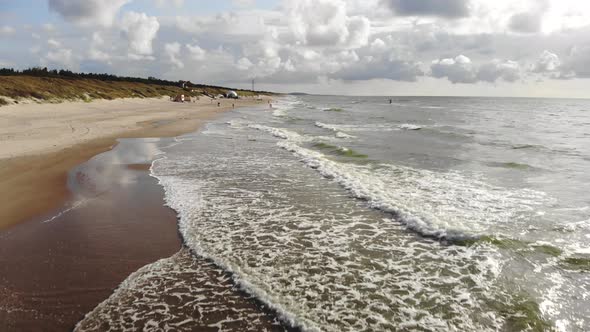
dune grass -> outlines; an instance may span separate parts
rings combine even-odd
[[[179,86],[148,84],[139,82],[109,81],[81,78],[38,77],[20,75],[22,76],[0,76],[0,106],[10,104],[1,97],[6,97],[13,100],[17,103],[22,100],[31,99],[40,102],[58,103],[59,102],[80,100],[89,102],[98,99],[104,99],[109,100],[123,98],[150,98],[183,94],[189,96],[207,95],[212,96],[223,94],[230,89],[214,87],[204,87],[184,89]],[[238,94],[243,97],[256,95],[256,92],[239,90]]]

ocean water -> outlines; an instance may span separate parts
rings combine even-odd
[[[564,100],[481,98],[403,98],[365,97],[300,96],[281,98],[272,109],[239,109],[227,114],[199,132],[177,138],[177,144],[163,149],[164,155],[152,164],[152,173],[165,188],[167,204],[179,213],[179,229],[188,247],[230,274],[241,288],[278,312],[283,320],[306,331],[586,331],[590,329],[590,101]]]

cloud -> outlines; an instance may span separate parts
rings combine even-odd
[[[494,83],[501,79],[507,82],[514,82],[521,79],[521,67],[517,62],[509,60],[501,60],[495,59],[489,62],[481,64],[479,67],[472,63],[471,59],[463,55],[460,55],[454,58],[439,59],[432,62],[431,67],[431,75],[436,78],[446,78],[454,84],[460,83],[471,84],[476,83],[480,81]]]
[[[255,5],[256,1],[257,0],[232,0],[232,4],[237,7],[245,8],[246,7],[251,7]]]
[[[53,48],[57,48],[61,47],[61,43],[58,41],[54,39],[48,39],[47,42],[48,45]]]
[[[394,11],[397,14],[401,16],[438,16],[448,18],[460,18],[469,16],[470,11],[469,6],[470,0],[385,0]]]
[[[165,44],[165,52],[168,57],[169,61],[178,68],[184,68],[184,63],[179,59],[179,55],[181,50],[181,44],[177,42],[173,42],[175,43],[169,43]]]
[[[561,61],[558,55],[550,52],[545,49],[538,58],[533,66],[532,71],[538,73],[548,73],[555,72],[559,69],[561,65]]]
[[[129,55],[134,58],[140,58],[143,56],[152,54],[152,42],[155,38],[160,26],[157,18],[148,16],[144,13],[128,12],[122,17],[121,26],[128,41],[130,54]]]
[[[49,9],[61,15],[66,20],[77,24],[86,25],[112,26],[116,15],[122,6],[131,1],[132,0],[49,0]]]
[[[517,62],[509,60],[503,61],[495,59],[488,63],[481,65],[478,70],[476,77],[478,81],[483,81],[493,83],[501,79],[507,82],[513,82],[517,81],[521,79],[521,70],[520,66]]]
[[[236,64],[236,68],[237,68],[240,70],[246,70],[250,69],[253,65],[253,63],[248,59],[244,57],[240,59],[239,59]]]
[[[106,52],[99,50],[105,43],[100,33],[95,31],[92,36],[92,39],[89,51],[88,52],[88,57],[90,60],[109,63],[112,57]]]
[[[16,31],[17,30],[10,26],[4,26],[0,27],[0,36],[6,36],[14,34]]]
[[[579,45],[572,47],[563,65],[562,70],[561,78],[570,78],[574,77],[583,78],[590,78],[590,44],[586,45]]]
[[[516,32],[525,33],[536,33],[540,31],[542,22],[541,17],[538,13],[519,13],[512,16],[509,23],[509,27],[512,31]]]
[[[523,12],[515,14],[510,18],[509,22],[509,26],[510,30],[520,33],[537,33],[541,31],[542,27],[542,20],[545,13],[549,7],[549,3],[548,0],[535,0],[532,7]]]
[[[370,22],[366,17],[360,16],[348,16],[346,2],[342,0],[289,0],[286,5],[288,14],[290,18],[290,31],[294,36],[297,41],[303,44],[313,46],[346,46],[350,48],[357,48],[367,44],[370,33]]]
[[[347,27],[349,32],[347,43],[349,48],[359,48],[368,44],[368,40],[370,35],[370,21],[366,17],[360,16],[355,16],[350,18],[349,18]]]
[[[355,63],[330,76],[333,78],[341,79],[351,81],[381,79],[388,79],[396,81],[403,81],[412,82],[416,81],[418,76],[423,76],[424,73],[417,62],[390,59],[373,59],[369,57],[364,59],[359,63]]]
[[[191,58],[196,61],[200,61],[204,60],[207,52],[197,45],[193,45],[187,44],[185,46],[189,51]]]
[[[51,33],[56,31],[57,29],[54,25],[50,23],[47,23],[42,25],[42,29],[46,32]]]
[[[453,83],[475,83],[477,80],[473,65],[470,59],[463,55],[459,55],[458,57],[452,58],[439,59],[432,62],[431,69],[432,76],[436,78],[446,78]]]
[[[45,56],[41,58],[41,63],[45,66],[59,68],[75,69],[76,67],[74,59],[72,49],[61,49],[54,51],[49,51]]]
[[[155,0],[156,6],[162,8],[172,6],[176,8],[179,8],[183,6],[184,4],[184,0]]]
[[[93,48],[89,50],[88,57],[90,60],[109,63],[110,58],[112,57],[110,55],[104,52]]]

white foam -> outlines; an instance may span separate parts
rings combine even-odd
[[[400,129],[409,130],[418,130],[422,129],[422,127],[418,125],[412,124],[403,124],[399,126]]]
[[[545,201],[545,194],[530,190],[509,190],[492,186],[480,180],[468,178],[456,172],[441,173],[395,165],[363,166],[333,161],[321,153],[299,146],[297,140],[293,141],[288,138],[293,136],[283,129],[278,137],[286,140],[278,142],[279,146],[298,155],[308,165],[327,177],[332,178],[351,192],[355,197],[367,200],[372,207],[397,215],[400,221],[421,234],[441,238],[462,238],[482,235],[504,225],[509,227],[514,221],[522,220]]]
[[[288,114],[286,109],[278,108],[273,111],[273,116],[278,117],[286,117]]]
[[[233,273],[235,281],[244,289],[282,314],[285,319],[308,331],[377,330],[397,329],[404,324],[431,330],[494,330],[489,326],[502,326],[503,318],[484,305],[481,297],[493,298],[493,282],[502,269],[502,264],[495,249],[484,244],[473,248],[445,246],[435,241],[416,241],[416,237],[378,211],[359,207],[338,185],[327,182],[282,153],[271,152],[265,147],[261,153],[244,148],[224,151],[227,147],[220,144],[213,149],[224,156],[223,163],[214,155],[176,151],[173,159],[161,159],[155,162],[153,171],[165,189],[167,205],[179,212],[181,232],[187,244],[199,254],[214,260],[216,264]],[[249,127],[267,132],[281,139],[280,145],[302,140],[301,135],[283,128],[253,125]],[[433,301],[453,315],[454,319],[444,319],[433,311],[424,308]],[[319,154],[305,162],[315,162],[322,171],[329,171],[328,158]]]
[[[192,256],[188,250],[183,248],[177,254],[145,266],[128,276],[119,286],[112,295],[89,313],[75,327],[74,331],[136,331],[140,329],[152,331],[195,331],[214,326],[219,331],[235,331],[237,325],[242,330],[283,330],[272,317],[260,310],[240,293],[234,289],[226,273],[206,260]]]
[[[337,138],[346,139],[351,139],[356,137],[351,135],[350,135],[343,132],[337,131],[335,135]]]
[[[369,131],[373,132],[378,131],[397,131],[401,129],[400,126],[396,126],[391,124],[357,124],[353,125],[345,124],[329,124],[318,121],[314,123],[316,127],[327,129],[336,132],[340,131],[343,132],[360,132]]]

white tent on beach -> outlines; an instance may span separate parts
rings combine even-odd
[[[237,99],[239,98],[238,94],[236,93],[238,92],[232,91],[228,91],[226,94],[226,98]]]

